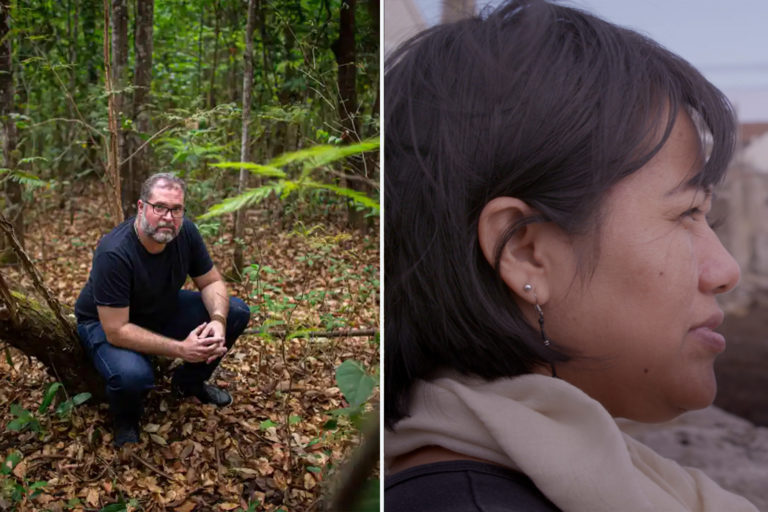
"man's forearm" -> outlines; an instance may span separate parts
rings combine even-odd
[[[229,304],[229,299],[226,285],[223,280],[215,280],[201,290],[201,294],[202,300],[212,320],[215,315],[221,315],[225,320],[228,314]]]
[[[130,322],[125,324],[114,332],[107,335],[108,341],[113,345],[145,354],[162,356],[174,358],[181,357],[181,342],[158,334]]]

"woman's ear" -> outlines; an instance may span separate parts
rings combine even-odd
[[[505,283],[516,295],[531,303],[545,304],[549,298],[547,254],[543,249],[550,246],[549,242],[546,238],[552,235],[551,229],[546,229],[545,223],[537,222],[521,226],[505,244],[503,240],[513,226],[524,219],[534,216],[538,213],[526,203],[514,197],[497,197],[486,204],[480,215],[478,223],[478,239],[485,258],[493,268],[496,264],[496,260],[500,244],[504,243],[500,255],[498,272]],[[524,291],[525,284],[531,284],[532,291]]]

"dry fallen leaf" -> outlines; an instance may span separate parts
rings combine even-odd
[[[192,512],[195,510],[196,504],[194,501],[188,500],[183,503],[183,504],[173,509],[177,512]]]
[[[23,480],[26,475],[27,464],[25,460],[22,460],[15,466],[12,472],[16,477]]]
[[[87,491],[86,498],[86,500],[90,505],[95,507],[98,506],[99,502],[99,493],[97,489],[91,488]]]

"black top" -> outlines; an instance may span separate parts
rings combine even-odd
[[[199,277],[212,269],[213,263],[194,223],[185,218],[178,236],[168,243],[162,252],[155,254],[148,252],[141,243],[133,227],[135,217],[124,221],[101,239],[94,254],[92,268],[87,282],[76,301],[75,310],[78,322],[98,320],[97,306],[130,307],[130,322],[151,329],[159,329],[175,309],[178,293],[188,276]]]
[[[427,464],[407,469],[385,478],[384,512],[561,512],[558,508],[545,497],[528,477],[521,473],[497,465],[473,461],[460,460]]]

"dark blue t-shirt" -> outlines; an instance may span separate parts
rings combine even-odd
[[[165,249],[157,254],[149,253],[141,243],[133,227],[135,218],[130,218],[119,225],[101,239],[94,254],[90,276],[75,305],[75,313],[79,322],[99,319],[96,306],[130,307],[130,322],[149,329],[159,329],[175,311],[178,293],[188,276],[198,277],[213,269],[213,263],[198,230],[193,222],[185,218],[178,236],[166,245]]]

